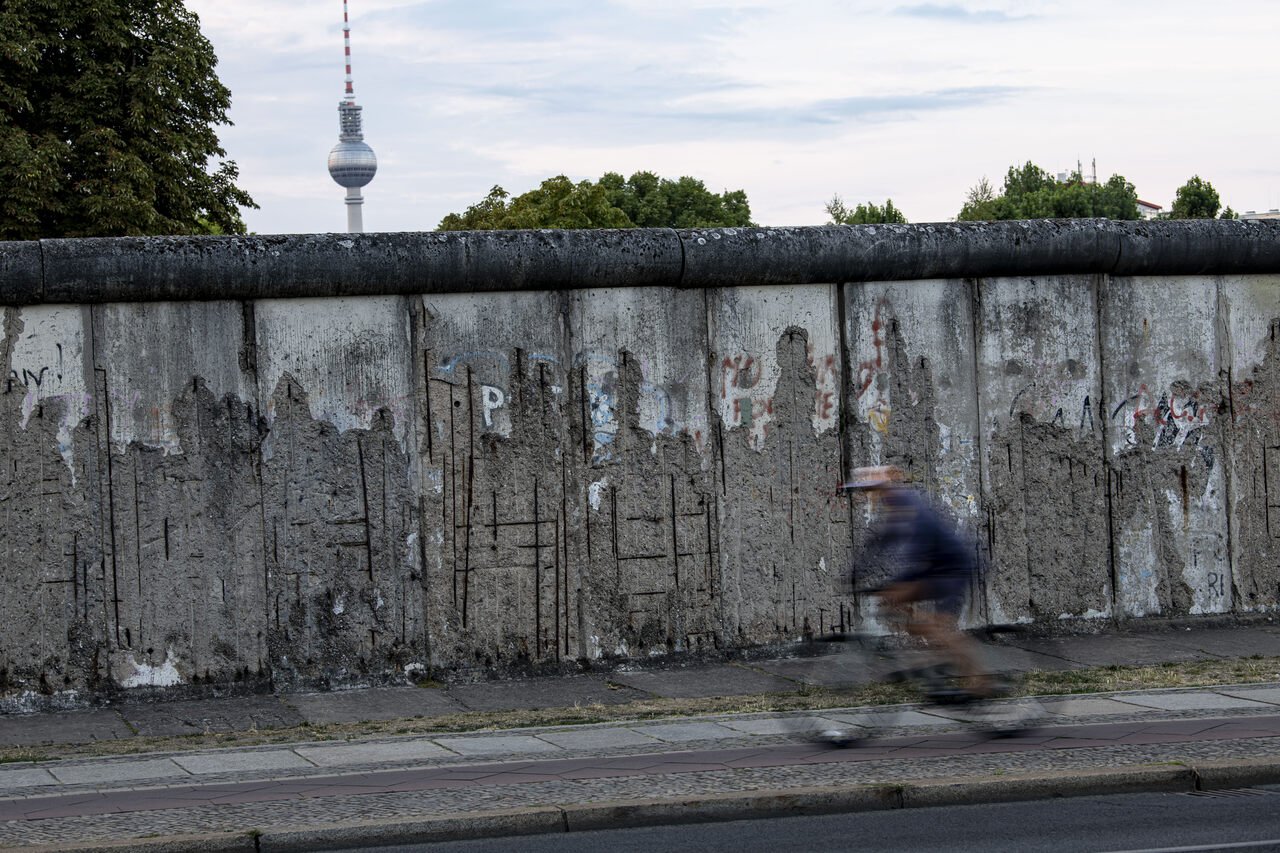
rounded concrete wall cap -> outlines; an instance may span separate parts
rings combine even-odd
[[[1201,220],[1140,222],[1098,220],[1035,220],[975,223],[937,223],[777,228],[554,230],[291,235],[227,237],[154,237],[63,239],[0,244],[0,303],[197,300],[629,287],[713,287],[1070,274],[1154,275],[1280,273],[1280,221]]]

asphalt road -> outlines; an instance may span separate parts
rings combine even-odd
[[[819,851],[876,851],[880,853],[915,853],[922,850],[985,853],[993,851],[1106,853],[1220,851],[1280,851],[1280,786],[1267,786],[1234,792],[1143,794],[1075,798],[975,806],[952,807],[586,832],[362,849],[361,853],[548,853],[574,853],[694,850],[709,853],[815,853]]]

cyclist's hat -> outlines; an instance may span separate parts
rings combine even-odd
[[[869,466],[855,469],[852,473],[852,479],[844,484],[843,488],[849,490],[862,490],[882,488],[902,479],[902,472],[894,466]]]

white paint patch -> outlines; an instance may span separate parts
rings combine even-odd
[[[731,429],[748,429],[750,445],[757,451],[762,450],[774,418],[773,399],[783,370],[778,358],[779,342],[791,327],[803,328],[807,336],[806,367],[814,373],[814,393],[810,415],[815,436],[836,428],[839,415],[839,352],[836,327],[838,314],[835,289],[827,284],[784,288],[744,287],[723,291],[713,314],[713,346],[719,363],[713,364],[712,391],[718,401],[721,420]]]
[[[116,662],[117,682],[124,688],[147,687],[168,687],[182,683],[182,678],[176,666],[173,650],[169,648],[163,663],[157,666],[138,661],[127,653],[122,653],[123,657]],[[121,670],[126,671],[128,675],[121,675]]]
[[[1159,615],[1158,578],[1155,562],[1154,542],[1151,526],[1134,526],[1116,533],[1116,559],[1119,587],[1117,598],[1120,609],[1125,615],[1138,617],[1152,615]]]
[[[235,301],[108,304],[93,309],[102,331],[101,339],[95,343],[101,372],[97,381],[106,387],[111,407],[111,441],[117,452],[123,452],[133,443],[162,450],[166,455],[182,453],[179,417],[179,402],[194,398],[197,378],[212,396],[219,401],[226,395],[256,404],[257,391],[247,374],[240,369],[239,357],[243,346],[243,305]]]
[[[332,607],[332,611],[335,616],[341,616],[345,611],[345,601],[342,597],[338,597],[334,602]]]
[[[506,405],[506,395],[502,389],[491,385],[480,385],[480,394],[485,428],[492,430],[495,428],[495,413]],[[509,437],[511,433],[510,417],[503,417],[497,427],[497,432],[505,437]]]
[[[820,557],[818,568],[819,572],[826,574],[827,568],[825,557]]]
[[[404,452],[413,412],[409,315],[402,297],[388,297],[280,299],[260,300],[254,304],[258,332],[260,392],[269,424],[276,417],[274,393],[286,374],[305,392],[312,417],[332,423],[338,430],[369,429],[380,411],[387,410],[394,419],[393,432]]]
[[[73,432],[76,426],[93,412],[93,401],[85,375],[84,328],[88,310],[66,305],[43,305],[23,308],[18,314],[24,329],[14,342],[9,382],[15,386],[20,384],[25,391],[22,403],[22,428],[26,429],[37,407],[62,407],[57,432],[59,452],[72,475],[74,484]]]
[[[692,352],[682,343],[690,340],[689,327],[694,298],[693,292],[656,288],[626,288],[582,291],[574,296],[582,342],[573,366],[584,370],[593,431],[593,462],[612,460],[615,450],[611,447],[618,430],[619,393],[624,376],[631,370],[639,373],[638,425],[653,436],[689,435],[701,454],[708,440],[707,379],[695,334]]]
[[[602,497],[604,490],[608,488],[608,480],[606,478],[599,481],[593,482],[588,486],[588,496],[590,505],[594,511],[599,511]]]

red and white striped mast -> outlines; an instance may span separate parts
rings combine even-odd
[[[355,102],[351,64],[350,27],[347,0],[343,0],[343,24],[345,63],[345,92],[343,100],[339,102],[340,134],[338,144],[329,152],[328,167],[331,177],[347,190],[345,199],[349,233],[363,232],[362,211],[363,199],[361,188],[369,183],[376,173],[377,163],[372,149],[363,141],[361,109]]]

